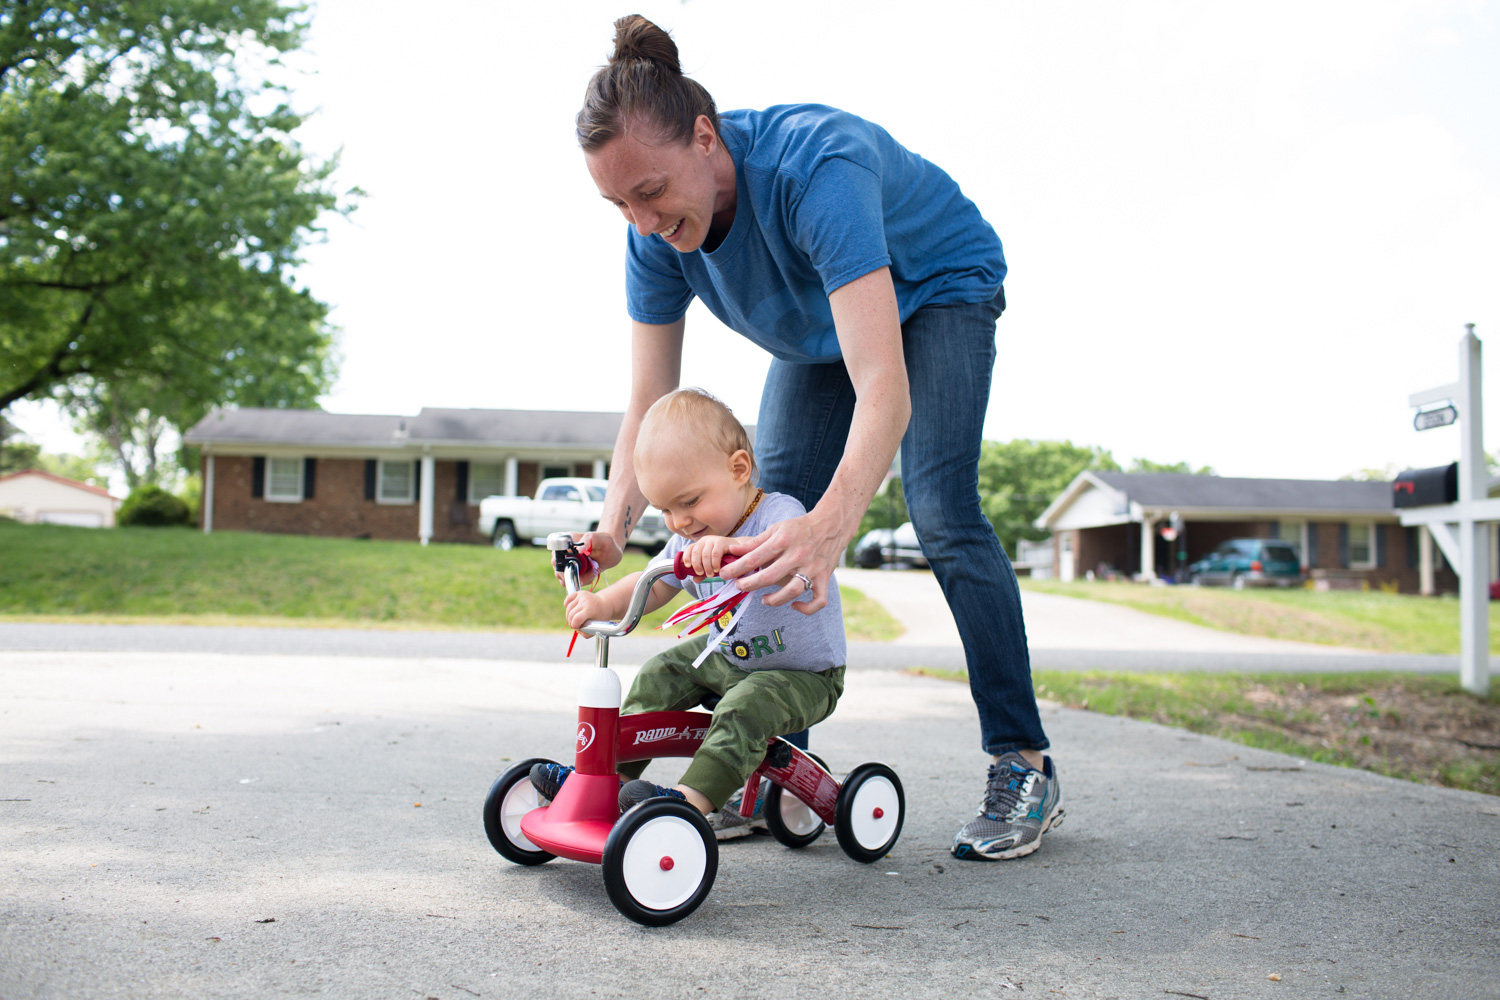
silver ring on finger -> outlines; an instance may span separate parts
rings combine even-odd
[[[813,591],[813,583],[807,576],[801,573],[793,573],[794,578],[801,580],[804,585],[804,594]]]

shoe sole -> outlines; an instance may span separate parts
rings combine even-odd
[[[1042,835],[1061,826],[1066,812],[1060,802],[1047,820],[1036,838],[1009,850],[988,854],[980,852],[971,844],[956,844],[951,849],[952,856],[964,860],[991,861],[1011,860],[1029,855],[1040,847]]]

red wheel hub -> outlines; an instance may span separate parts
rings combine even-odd
[[[876,820],[883,818],[884,814],[884,810],[880,807],[876,807],[873,811],[873,818],[878,819]]]
[[[663,856],[659,863],[661,870],[665,871],[669,871],[673,869],[675,865],[674,860],[669,856]]]

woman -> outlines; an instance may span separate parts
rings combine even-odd
[[[631,399],[615,446],[607,504],[592,552],[605,569],[619,562],[624,539],[646,505],[630,463],[641,418],[654,401],[679,385],[685,311],[695,294],[724,323],[773,354],[755,431],[762,487],[799,498],[810,513],[785,521],[732,549],[742,557],[723,572],[748,590],[792,580],[763,601],[776,606],[813,592],[797,609],[811,614],[824,606],[832,572],[900,446],[907,509],[963,638],[985,749],[992,757],[981,808],[954,839],[955,856],[990,860],[1028,855],[1062,818],[1062,799],[1033,695],[1019,595],[1013,571],[978,503],[977,464],[995,354],[994,326],[1003,308],[1005,264],[999,238],[946,173],[900,146],[878,126],[829,107],[800,105],[718,114],[706,89],[682,75],[675,45],[665,31],[638,15],[616,21],[615,54],[590,82],[577,123],[578,138],[597,189],[627,219],[627,296],[633,334]]]

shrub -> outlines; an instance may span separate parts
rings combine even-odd
[[[117,514],[116,523],[122,526],[177,526],[190,524],[192,515],[186,503],[159,486],[145,485],[133,490],[122,504]]]

